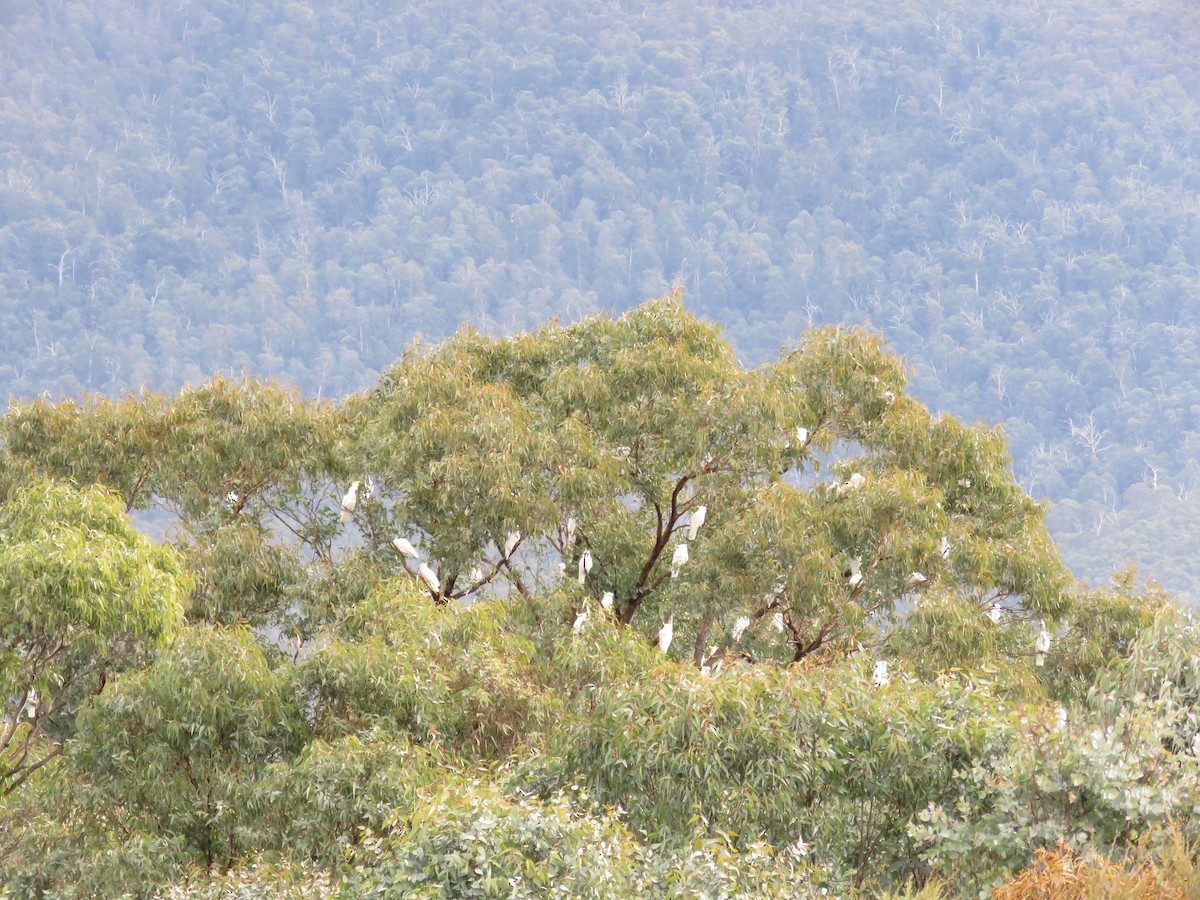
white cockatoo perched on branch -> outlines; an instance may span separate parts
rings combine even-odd
[[[565,527],[566,535],[566,542],[565,546],[569,547],[572,543],[577,526],[577,521],[574,515],[568,517]]]
[[[689,552],[687,543],[680,543],[676,548],[673,554],[672,559],[671,578],[673,579],[677,577],[681,568],[689,562]]]
[[[507,534],[505,540],[503,549],[505,558],[510,557],[521,539],[521,535],[520,531],[512,531]]]
[[[736,619],[732,629],[731,636],[733,642],[737,643],[750,625],[752,620],[747,616],[741,616]]]
[[[589,610],[585,607],[577,616],[572,626],[572,633],[577,636],[581,634],[588,618],[589,618]]]
[[[440,581],[437,575],[426,563],[423,562],[419,565],[417,574],[424,583],[435,593],[440,593]]]
[[[357,504],[357,497],[360,481],[354,481],[347,492],[343,497],[341,501],[341,522],[346,523],[354,510]]]
[[[848,492],[857,490],[864,486],[867,480],[865,476],[858,472],[854,472],[846,482],[839,484],[836,488],[838,493]]]
[[[848,580],[847,583],[853,589],[863,582],[863,576],[861,572],[861,557],[854,557],[849,562],[848,568],[845,574]]]
[[[586,577],[593,567],[593,562],[590,550],[585,549],[581,555],[578,567],[578,580],[581,585],[584,583]]]
[[[927,583],[928,579],[924,574],[918,571],[915,571],[909,575],[906,582],[910,587],[917,588]]]
[[[663,624],[658,633],[658,647],[661,653],[665,653],[668,651],[673,639],[674,628],[673,627],[673,615]]]
[[[707,514],[707,506],[701,505],[690,515],[687,536],[689,541],[695,540],[699,530],[705,522]]]
[[[888,670],[888,664],[885,660],[880,660],[875,663],[873,674],[873,682],[876,686],[883,687],[890,684],[890,678]]]
[[[1045,657],[1052,645],[1052,639],[1043,622],[1040,632],[1035,641],[1035,652],[1036,650],[1035,664],[1040,667],[1044,666],[1045,662]]]
[[[615,596],[613,592],[609,591],[603,594],[600,600],[600,605],[605,612],[613,612]]]
[[[403,537],[396,537],[391,542],[393,547],[403,556],[407,558],[416,559],[419,555],[413,544]]]

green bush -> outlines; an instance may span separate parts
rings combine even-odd
[[[607,898],[634,895],[633,874],[638,848],[631,834],[609,813],[585,811],[565,794],[556,794],[541,801],[529,797],[508,797],[496,784],[484,779],[456,779],[413,813],[395,820],[386,834],[368,841],[342,888],[343,897],[514,897],[547,896]]]
[[[921,809],[945,797],[954,784],[955,770],[976,756],[997,718],[1006,715],[987,682],[951,676],[932,684],[912,683],[894,673],[890,687],[873,686],[870,660],[855,660],[806,673],[793,670],[728,671],[707,680],[692,670],[666,664],[643,680],[595,691],[589,709],[550,738],[546,755],[525,765],[521,775],[547,794],[572,783],[582,784],[599,802],[623,809],[631,826],[654,841],[678,848],[691,839],[695,821],[709,834],[726,833],[739,851],[764,840],[774,847],[795,846],[801,839],[812,846],[812,861],[828,869],[839,884],[897,883],[922,869],[906,827]]]
[[[1195,810],[1200,799],[1200,764],[1193,752],[1175,754],[1169,749],[1175,718],[1167,703],[1134,696],[1109,713],[1048,707],[1028,707],[1017,722],[991,732],[986,745],[958,773],[956,796],[925,809],[909,831],[921,846],[920,855],[935,873],[957,886],[964,896],[986,897],[1009,876],[1029,864],[1037,851],[1057,847],[1075,853],[1096,852],[1107,856],[1118,855],[1148,834],[1163,835],[1168,822],[1174,822],[1190,840],[1196,834]]]

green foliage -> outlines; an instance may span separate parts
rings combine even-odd
[[[386,837],[367,842],[364,865],[358,866],[342,888],[350,896],[431,897],[565,896],[595,898],[633,895],[632,871],[637,847],[628,831],[610,813],[587,813],[562,794],[539,801],[529,798],[510,798],[490,782],[461,778],[431,796],[416,812],[395,822]]]
[[[226,526],[198,534],[194,544],[187,548],[189,569],[196,575],[196,586],[191,596],[188,617],[190,621],[231,626],[244,618],[255,625],[276,623],[287,612],[286,607],[296,585],[302,578],[298,561],[284,548],[271,542],[266,530],[252,521],[235,521]]]
[[[179,881],[166,886],[154,894],[154,900],[330,900],[338,895],[335,878],[327,871],[296,863],[257,860],[233,871],[220,873],[211,873],[199,870],[190,872]]]
[[[549,789],[578,781],[601,803],[621,806],[633,827],[670,843],[687,837],[684,825],[697,815],[709,831],[736,835],[735,845],[744,849],[760,839],[782,849],[802,839],[811,845],[813,858],[844,884],[896,879],[912,872],[916,854],[905,836],[905,824],[930,803],[943,798],[953,785],[956,766],[979,755],[995,718],[1004,715],[986,680],[949,679],[930,685],[897,679],[886,689],[872,686],[869,662],[856,660],[829,669],[728,672],[707,679],[676,670],[594,693],[585,713],[565,723],[527,776]]]
[[[1179,625],[1177,608],[1170,597],[1154,584],[1141,588],[1136,584],[1134,571],[1128,568],[1117,573],[1110,588],[1096,590],[1076,589],[1068,595],[1069,609],[1065,615],[1066,627],[1056,640],[1054,653],[1048,662],[1047,671],[1052,680],[1052,690],[1061,698],[1073,703],[1083,699],[1089,689],[1111,672],[1127,670],[1129,657],[1136,652],[1145,653],[1148,645],[1160,653],[1180,638],[1172,636]],[[1136,693],[1139,688],[1134,688],[1126,694]]]
[[[1130,697],[1115,716],[1097,719],[1082,711],[1068,710],[1065,725],[1055,708],[1028,708],[1019,721],[990,731],[989,742],[962,771],[954,799],[931,805],[910,828],[925,862],[968,896],[988,896],[1008,875],[1026,865],[1036,849],[1054,847],[1060,841],[1076,852],[1095,847],[1106,855],[1132,844],[1147,833],[1166,835],[1161,826],[1174,819],[1191,835],[1196,825],[1191,820],[1200,789],[1200,764],[1194,754],[1171,754],[1163,745],[1170,733],[1170,712],[1162,705]]]
[[[501,629],[504,612],[496,603],[457,608],[431,606],[407,580],[384,585],[366,601],[349,608],[319,638],[316,649],[301,665],[299,676],[312,699],[312,716],[317,733],[330,739],[376,727],[422,745],[442,742],[460,754],[491,756],[513,748],[537,731],[543,715],[555,705],[531,678],[534,645]]]
[[[0,793],[10,793],[62,749],[61,738],[71,730],[73,717],[86,698],[100,689],[111,672],[136,661],[139,653],[163,643],[182,625],[183,600],[192,583],[178,555],[170,548],[157,545],[134,530],[118,498],[103,488],[78,489],[52,481],[35,481],[14,492],[0,508],[0,695],[5,705],[5,724],[0,727]]]
[[[10,605],[0,628],[7,794],[0,797],[0,886],[16,896],[641,896],[654,897],[969,896],[1043,877],[1031,862],[1114,857],[1132,848],[1175,858],[1200,835],[1198,634],[1161,592],[1122,572],[1105,591],[1071,587],[1036,504],[1017,486],[1000,432],[934,415],[907,393],[903,363],[866,329],[814,329],[770,366],[743,368],[717,328],[687,313],[676,293],[613,319],[593,317],[500,341],[464,329],[444,344],[414,347],[368,392],[337,405],[301,401],[276,385],[216,380],[173,397],[20,406],[2,421],[0,594]],[[174,514],[179,551],[150,543],[129,526],[128,508]],[[96,487],[70,488],[43,475],[96,479]],[[94,432],[111,425],[118,434],[109,448]]]
[[[79,802],[102,821],[110,821],[123,831],[173,835],[196,864],[224,869],[258,842],[254,830],[269,764],[291,756],[302,746],[307,731],[291,671],[267,654],[246,630],[188,629],[144,671],[122,674],[81,713],[67,762],[79,783]]]
[[[371,731],[347,735],[328,741],[313,739],[296,758],[274,763],[264,781],[264,792],[270,802],[264,806],[262,829],[256,837],[256,847],[273,850],[293,862],[311,863],[323,868],[336,868],[367,834],[382,832],[392,816],[407,816],[416,809],[423,792],[444,783],[453,763],[432,749],[414,746],[404,739],[383,732]]]
[[[277,384],[249,379],[237,383],[217,377],[198,387],[185,389],[169,402],[159,395],[147,394],[114,400],[94,396],[58,402],[41,399],[15,406],[0,422],[8,465],[17,471],[108,486],[122,495],[127,509],[157,507],[172,512],[189,530],[205,532],[232,523],[251,523],[285,532],[316,557],[329,558],[337,514],[321,505],[323,488],[343,474],[334,449],[340,426],[337,412],[330,404],[304,400]]]

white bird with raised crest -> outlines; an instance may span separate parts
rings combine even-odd
[[[589,618],[589,610],[585,607],[577,616],[572,627],[573,634],[577,636],[581,634],[588,618]]]
[[[864,578],[861,571],[861,557],[854,557],[849,561],[848,568],[843,575],[848,579],[847,583],[852,589],[856,588],[863,582]]]

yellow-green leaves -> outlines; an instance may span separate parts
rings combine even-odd
[[[36,481],[15,491],[0,510],[0,689],[7,706],[4,714],[17,723],[22,712],[30,730],[0,726],[0,792],[14,789],[43,761],[62,749],[55,740],[43,740],[66,727],[83,698],[98,690],[106,674],[143,648],[161,644],[182,625],[184,600],[192,585],[175,550],[154,543],[134,530],[119,498],[101,487],[78,489],[51,481]]]

